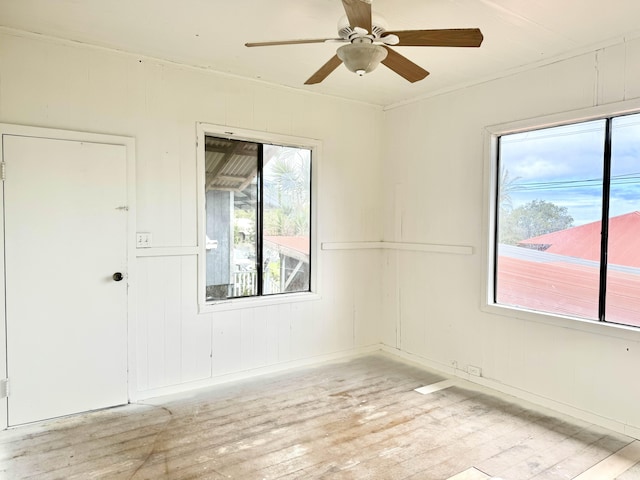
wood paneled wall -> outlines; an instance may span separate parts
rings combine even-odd
[[[637,436],[640,432],[640,386],[635,379],[640,361],[640,331],[566,320],[533,321],[510,312],[499,315],[482,309],[487,274],[482,253],[490,231],[487,222],[488,173],[486,128],[494,125],[625,102],[640,105],[640,40],[636,39],[603,49],[518,73],[458,91],[388,109],[385,113],[385,241],[472,245],[475,255],[468,256],[386,251],[383,271],[385,299],[381,336],[385,345],[438,367],[466,377],[469,365],[479,367],[484,377],[471,379]],[[386,167],[394,159],[394,169]]]
[[[211,383],[221,379],[313,360],[382,343],[391,349],[460,374],[470,365],[481,367],[485,384],[594,420],[638,437],[640,433],[640,386],[635,380],[640,359],[639,332],[588,328],[566,322],[542,323],[482,311],[484,271],[482,254],[485,234],[485,126],[640,98],[640,43],[637,39],[457,91],[387,109],[185,67],[111,51],[0,30],[0,122],[126,135],[137,139],[137,231],[151,232],[153,248],[133,261],[135,272],[132,349],[132,397],[142,397]],[[199,315],[196,306],[197,233],[195,127],[197,121],[317,139],[323,142],[318,198],[318,242],[391,242],[473,246],[473,255],[372,249],[319,251],[320,300]]]
[[[278,87],[208,71],[14,31],[0,30],[0,122],[132,136],[136,142],[137,231],[152,233],[152,244],[132,261],[134,307],[130,319],[133,335],[130,341],[131,397],[137,398],[204,385],[232,375],[243,375],[348,352],[379,343],[378,330],[382,301],[380,272],[381,250],[318,252],[319,300],[199,315],[197,307],[197,217],[196,122],[202,122],[321,140],[323,155],[318,160],[318,242],[379,241],[382,236],[381,154],[383,109],[375,106],[318,95],[312,92]],[[135,232],[129,232],[129,241],[135,241]]]

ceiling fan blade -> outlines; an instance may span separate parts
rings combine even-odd
[[[258,42],[246,43],[245,46],[248,47],[274,46],[279,45],[290,45],[301,44],[322,43],[332,41],[345,41],[341,38],[325,38],[323,39],[310,39],[290,40],[280,41]]]
[[[388,47],[382,46],[387,50],[388,54],[386,58],[381,62],[386,66],[410,82],[413,83],[423,79],[430,74],[429,72]]]
[[[483,40],[483,35],[479,28],[469,28],[465,29],[453,29],[419,30],[393,31],[386,32],[386,35],[394,34],[398,36],[400,41],[396,46],[432,46],[455,47],[479,47]]]
[[[342,60],[339,59],[337,55],[335,55],[326,63],[306,81],[305,80],[305,85],[309,85],[316,84],[321,82],[331,73],[339,66],[342,64]]]
[[[352,28],[359,27],[366,29],[369,34],[372,30],[371,0],[342,0],[343,5],[350,25]]]

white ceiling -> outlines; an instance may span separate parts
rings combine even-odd
[[[339,0],[0,0],[0,26],[107,47],[180,63],[192,65],[312,92],[338,96],[385,106],[494,78],[532,64],[550,61],[640,35],[640,0],[432,0],[373,0],[373,11],[385,17],[390,30],[480,27],[485,36],[481,48],[395,47],[397,51],[432,73],[424,80],[411,84],[382,65],[372,73],[360,78],[341,66],[319,85],[305,86],[304,81],[331,57],[339,45],[328,43],[247,48],[244,42],[337,37],[337,21],[345,13]]]

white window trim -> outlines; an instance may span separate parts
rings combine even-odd
[[[197,148],[197,204],[198,226],[197,230],[198,268],[198,304],[200,313],[205,313],[290,303],[319,300],[320,296],[319,284],[320,274],[319,249],[317,229],[318,203],[317,199],[319,174],[322,150],[322,144],[321,140],[237,128],[200,122],[196,124]],[[205,164],[204,139],[208,135],[229,139],[310,149],[312,158],[311,165],[311,248],[310,257],[311,271],[309,292],[297,292],[257,297],[237,298],[211,302],[207,302],[205,294],[206,276],[204,233],[206,229],[206,214],[205,209],[206,201],[204,188],[205,178]]]
[[[636,327],[535,311],[511,306],[497,304],[493,302],[494,294],[494,256],[495,252],[494,233],[496,226],[496,205],[498,137],[502,135],[569,124],[577,123],[609,117],[640,112],[640,99],[636,99],[617,103],[511,122],[484,127],[484,177],[483,181],[484,189],[482,252],[481,310],[487,313],[583,331],[619,337],[627,339],[633,337],[637,340],[640,330]]]

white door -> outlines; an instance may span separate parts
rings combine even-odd
[[[3,135],[3,151],[6,168],[4,191],[6,308],[7,335],[7,369],[9,381],[8,422],[10,426],[126,403],[127,399],[127,364],[126,197],[126,146],[11,135]],[[125,280],[115,281],[113,277],[116,272],[121,272]]]

